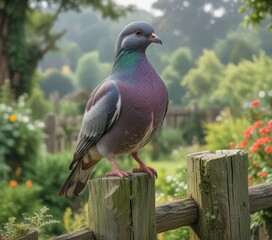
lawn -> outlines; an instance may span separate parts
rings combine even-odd
[[[184,166],[186,169],[186,156],[189,154],[205,150],[203,146],[193,145],[195,146],[182,146],[172,151],[172,153],[167,156],[161,155],[155,160],[151,160],[150,154],[146,154],[145,150],[139,154],[140,157],[145,164],[155,169],[158,173],[163,172],[166,176],[171,175],[175,175],[176,171],[179,166]],[[121,170],[131,171],[133,168],[138,167],[137,163],[131,157],[125,156],[123,157],[116,157],[116,160]],[[113,171],[111,164],[106,159],[102,159],[95,168],[95,173],[93,177],[98,178],[102,177],[109,171]]]

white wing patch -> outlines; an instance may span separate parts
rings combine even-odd
[[[118,100],[116,106],[116,110],[113,117],[112,118],[110,122],[109,128],[115,120],[116,119],[118,118],[120,113],[121,107],[121,96],[119,93],[118,98]]]

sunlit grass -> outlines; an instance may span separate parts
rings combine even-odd
[[[177,171],[178,167],[182,166],[182,167],[186,168],[186,159],[187,155],[196,152],[203,151],[205,147],[197,145],[191,146],[181,146],[173,151],[168,155],[161,153],[156,160],[153,160],[147,146],[147,151],[144,150],[138,154],[142,160],[146,165],[151,167],[155,169],[159,173],[163,173],[163,175],[175,175],[176,171]],[[94,171],[93,178],[99,178],[104,176],[108,171],[114,171],[110,163],[107,159],[102,159],[96,166]],[[121,170],[131,171],[133,168],[138,167],[138,164],[133,160],[131,156],[121,156],[116,157],[116,161],[119,166]]]
[[[173,150],[171,154],[169,156],[161,155],[158,160],[154,161],[150,159],[145,163],[149,166],[151,166],[157,170],[157,172],[164,172],[166,176],[167,175],[174,175],[179,167],[181,166],[185,168],[186,168],[186,161],[187,155],[193,153],[205,150],[203,146],[193,145],[195,146],[182,146],[177,149]]]

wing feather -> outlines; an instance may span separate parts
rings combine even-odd
[[[74,154],[74,158],[69,168],[72,169],[76,162],[84,157],[84,156],[93,145],[100,139],[102,135],[106,133],[113,124],[118,118],[121,110],[121,97],[119,93],[117,85],[114,81],[104,81],[100,86],[96,88],[90,96],[88,101],[86,107],[81,126],[80,132],[78,137],[76,149]]]

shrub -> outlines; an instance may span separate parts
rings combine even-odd
[[[79,207],[81,201],[86,200],[85,195],[80,198],[74,198],[73,201],[67,199],[61,198],[57,196],[59,190],[61,186],[69,174],[69,166],[71,159],[73,155],[71,151],[66,151],[61,153],[53,155],[45,153],[41,158],[37,159],[27,166],[26,172],[24,176],[27,179],[32,179],[32,181],[38,184],[41,188],[40,194],[37,196],[41,200],[43,204],[49,207],[51,211],[55,218],[59,220],[62,219],[64,211],[68,206],[74,209]],[[50,232],[55,234],[59,234],[63,233],[64,229],[63,223],[57,225],[53,225],[50,230]]]
[[[167,155],[171,153],[172,150],[178,147],[183,144],[182,133],[183,132],[179,129],[169,128],[162,128],[161,131],[156,134],[151,143],[152,143],[153,148],[152,159],[157,159],[159,155],[159,154],[163,154]]]
[[[38,158],[40,147],[42,143],[43,139],[43,124],[38,121],[33,121],[31,117],[31,111],[26,106],[24,98],[20,98],[18,103],[11,103],[10,105],[4,104],[0,104],[0,165],[5,167],[0,169],[0,173],[7,177],[7,170],[12,169],[21,168],[24,162],[30,161]]]
[[[243,134],[243,140],[239,142],[238,147],[239,147],[248,151],[249,157],[249,182],[252,184],[261,183],[266,181],[270,178],[272,181],[272,164],[271,160],[272,156],[272,118],[271,97],[266,103],[265,99],[261,100],[257,99],[251,102],[249,107],[246,112],[246,115],[250,123],[250,126],[246,128]]]
[[[96,51],[92,52],[90,52],[85,54],[79,59],[78,64],[76,70],[76,75],[78,79],[78,87],[80,88],[93,90],[99,84],[103,81],[106,76],[110,73],[111,69],[111,65],[107,63],[102,63],[100,60],[99,53]]]
[[[62,74],[59,70],[54,69],[50,69],[52,70],[46,72],[44,75],[42,80],[40,84],[41,85],[41,89],[43,90],[46,97],[49,98],[50,95],[55,92],[58,92],[60,97],[62,97],[67,94],[72,92],[74,90],[73,81],[71,76]]]
[[[28,99],[28,104],[32,111],[32,117],[35,119],[44,119],[47,114],[51,111],[53,110],[53,108],[52,103],[44,98],[44,94],[40,88],[41,87],[37,86],[33,88],[31,96]]]
[[[75,214],[70,207],[65,210],[64,217],[64,226],[66,231],[68,232],[72,232],[76,231],[85,227],[85,229],[88,222],[88,204],[86,203],[83,205],[82,205],[80,209]]]
[[[34,216],[28,217],[24,217],[24,220],[20,223],[16,223],[17,218],[13,217],[10,217],[6,223],[5,223],[2,231],[0,227],[0,235],[1,239],[14,240],[24,236],[30,231],[28,230],[34,229],[38,231],[39,233],[43,233],[44,228],[49,225],[59,223],[58,221],[54,220],[52,215],[48,215],[47,212],[50,209],[46,207],[42,207],[39,211],[40,212],[34,212]],[[45,239],[43,235],[42,234],[41,239]]]
[[[229,143],[235,141],[233,142],[238,142],[242,140],[242,134],[244,129],[248,126],[248,122],[246,119],[240,118],[234,118],[231,114],[229,110],[230,109],[226,109],[221,112],[221,114],[217,117],[217,121],[212,123],[208,123],[204,126],[206,133],[205,140],[207,144],[207,148],[210,150],[226,149],[229,148]]]
[[[38,210],[41,206],[41,202],[38,198],[41,188],[34,182],[33,187],[30,183],[30,181],[24,183],[18,184],[16,180],[12,180],[8,183],[4,182],[0,182],[1,186],[0,197],[0,215],[1,223],[8,221],[9,217],[14,216],[18,217],[28,212],[32,212]]]

